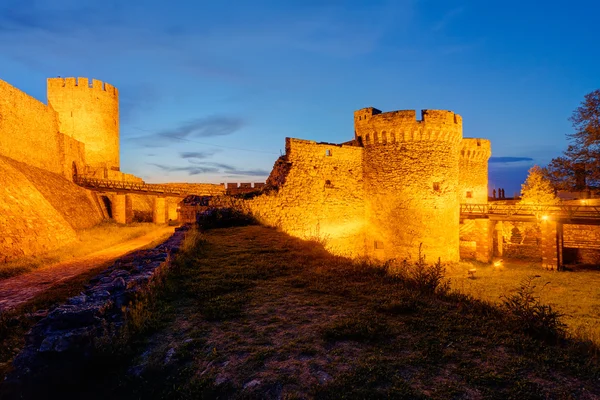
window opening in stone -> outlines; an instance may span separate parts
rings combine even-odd
[[[325,183],[325,187],[330,188],[334,187],[333,186],[331,182],[331,180],[326,180]]]
[[[467,191],[466,194],[466,198],[472,198],[472,193],[471,191]]]
[[[438,193],[441,189],[440,188],[440,182],[434,182],[433,185],[433,189],[434,191],[438,191]]]
[[[365,137],[365,144],[369,144],[370,140],[370,136],[368,133]]]
[[[374,241],[374,248],[377,249],[383,249],[384,247],[383,242],[379,241]]]
[[[327,149],[326,152],[326,156],[331,156],[332,154],[330,149]]]

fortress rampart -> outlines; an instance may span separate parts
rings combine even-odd
[[[48,106],[57,112],[59,124],[59,131],[72,138],[85,144],[85,156],[87,165],[93,168],[103,167],[118,171],[120,166],[119,151],[119,113],[118,90],[111,85],[95,79],[90,81],[86,78],[48,78],[47,83]]]
[[[353,256],[364,255],[364,193],[362,187],[362,148],[353,146],[321,143],[305,140],[286,138],[286,154],[276,163],[290,168],[275,168],[268,182],[283,182],[276,192],[272,192],[243,202],[243,207],[267,225],[276,226],[297,237],[323,240],[332,252]]]
[[[74,174],[87,174],[115,180],[139,179],[119,171],[118,91],[111,85],[95,80],[90,81],[85,78],[54,78],[48,80],[49,105],[44,104],[0,79],[0,262],[22,256],[39,254],[71,243],[77,239],[76,231],[95,225],[103,219],[103,208],[95,194],[72,183]]]
[[[64,174],[64,166],[61,160],[61,148],[65,148],[65,140],[59,132],[57,114],[44,104],[0,79],[0,154],[55,173]]]
[[[457,261],[459,257],[459,203],[469,196],[479,202],[487,203],[487,161],[491,153],[489,141],[482,139],[462,139],[462,117],[450,111],[438,110],[423,110],[419,121],[414,110],[385,112],[369,107],[354,112],[355,130],[354,140],[342,145],[320,143],[296,139],[286,138],[286,154],[278,159],[266,184],[278,189],[244,202],[242,206],[269,225],[278,226],[292,235],[307,238],[318,236],[326,242],[329,249],[339,254],[369,256],[382,259],[399,258],[416,258],[420,247],[430,260],[440,258],[445,261]]]

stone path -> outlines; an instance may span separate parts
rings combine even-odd
[[[140,237],[118,244],[108,248],[70,261],[53,264],[19,276],[0,281],[0,313],[7,310],[18,306],[30,300],[59,282],[69,279],[98,266],[108,263],[121,256],[145,246],[152,242],[174,233],[174,227],[163,227]]]

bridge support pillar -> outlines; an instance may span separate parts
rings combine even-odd
[[[495,222],[487,219],[476,220],[477,227],[476,250],[476,260],[483,262],[488,263],[492,261],[493,244],[493,234],[494,230]]]
[[[177,210],[178,206],[178,201],[167,201],[166,208],[167,206],[167,219],[170,221],[177,221],[178,219],[178,214]],[[171,200],[177,200],[179,199],[171,198]]]
[[[130,224],[133,220],[133,215],[132,200],[130,196],[123,194],[116,194],[113,196],[112,207],[113,218],[117,223],[124,224]]]
[[[165,224],[167,221],[166,197],[160,197],[156,196],[158,197],[154,197],[153,210],[153,223],[158,224]]]
[[[500,257],[504,256],[503,255],[503,225],[502,221],[496,221],[494,233],[494,238],[497,245],[495,249],[494,255]]]
[[[560,269],[563,263],[562,257],[563,241],[563,224],[550,220],[542,220],[541,225],[541,239],[542,261],[542,265],[543,269],[556,270]]]

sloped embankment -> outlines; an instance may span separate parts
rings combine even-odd
[[[87,228],[102,221],[102,215],[97,204],[89,191],[78,186],[59,175],[4,157],[0,155],[0,263],[22,256],[35,255],[61,247],[76,240],[76,230]]]

